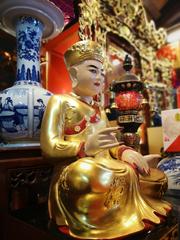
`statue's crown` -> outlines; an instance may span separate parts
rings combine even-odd
[[[104,53],[102,47],[95,42],[90,40],[85,40],[77,42],[70,47],[65,53],[64,55],[66,66],[69,67],[79,63],[85,60],[93,59],[98,61],[103,62],[104,57]]]

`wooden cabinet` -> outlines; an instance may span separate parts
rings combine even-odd
[[[7,148],[2,148],[0,151],[0,223],[0,240],[17,240],[21,239],[32,240],[43,240],[58,239],[48,232],[47,228],[48,223],[47,202],[49,186],[53,170],[53,165],[49,164],[42,158],[40,149],[38,148],[19,148],[15,149]],[[41,226],[36,227],[36,221],[40,222]]]

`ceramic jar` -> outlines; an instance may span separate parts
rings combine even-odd
[[[167,157],[165,158],[160,161],[157,167],[161,170],[167,175],[168,179],[168,194],[173,195],[180,196],[180,153],[172,153]]]

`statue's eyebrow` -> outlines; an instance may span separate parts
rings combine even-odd
[[[93,65],[88,65],[88,67],[91,67],[95,69],[99,69],[97,66]]]

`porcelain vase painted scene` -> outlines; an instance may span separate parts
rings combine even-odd
[[[170,195],[175,195],[180,196],[180,153],[172,153],[167,157],[161,160],[158,165],[158,168],[164,172],[167,175],[168,179],[168,192],[166,192]]]
[[[41,40],[43,28],[43,24],[35,18],[26,16],[19,18],[16,27],[17,49],[17,67],[16,80],[13,87],[8,88],[1,92],[0,97],[0,128],[1,138],[5,142],[11,143],[12,142],[30,142],[39,141],[40,130],[43,114],[50,96],[52,95],[50,92],[42,88],[40,81],[40,50]]]

